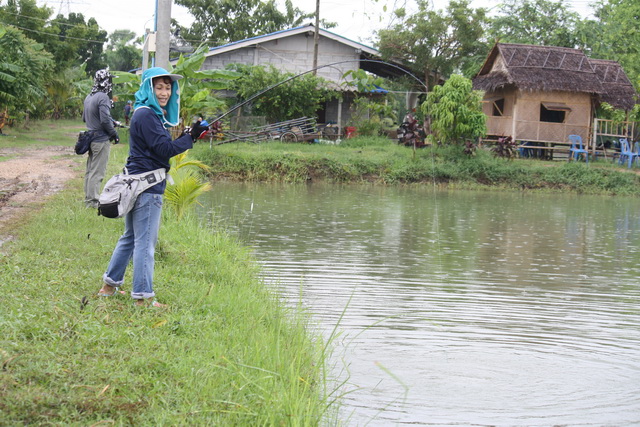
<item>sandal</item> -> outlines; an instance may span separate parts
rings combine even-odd
[[[100,290],[97,294],[100,297],[110,297],[115,295],[119,293],[123,295],[127,292],[123,291],[119,291],[119,287],[115,287],[105,284]],[[105,286],[115,289],[112,293],[107,293],[103,291],[103,290]]]

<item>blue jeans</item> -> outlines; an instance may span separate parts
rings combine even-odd
[[[119,238],[106,271],[103,277],[104,282],[111,286],[118,287],[123,284],[125,272],[130,260],[133,260],[133,283],[131,295],[134,299],[143,299],[155,297],[153,289],[154,259],[155,248],[158,238],[163,200],[163,196],[159,194],[152,194],[143,192],[138,197],[133,208],[125,217],[125,227],[124,234]]]

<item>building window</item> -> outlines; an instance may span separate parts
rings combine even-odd
[[[493,101],[493,110],[492,115],[495,116],[504,116],[504,105],[505,101],[504,98],[500,98]]]
[[[543,102],[540,106],[540,121],[543,122],[560,123],[564,123],[568,115],[571,111],[570,107],[563,103],[553,103]]]

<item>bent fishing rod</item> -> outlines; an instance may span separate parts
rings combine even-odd
[[[323,68],[330,67],[346,63],[359,62],[377,63],[382,64],[398,69],[417,81],[422,86],[428,91],[428,87],[419,79],[414,75],[400,66],[380,60],[364,59],[356,59],[354,60],[348,60],[340,61],[316,67],[287,78],[286,79],[274,84],[255,94],[246,100],[235,105],[212,121],[212,124],[218,122],[228,115],[233,112],[269,91],[299,77]]]

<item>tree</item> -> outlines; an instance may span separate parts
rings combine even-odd
[[[310,117],[315,115],[322,103],[335,97],[336,93],[329,89],[328,82],[324,79],[308,73],[300,77],[291,80],[270,90],[263,95],[256,98],[252,104],[253,114],[265,116],[269,122],[283,121],[301,117]],[[247,100],[252,96],[268,88],[295,76],[295,74],[281,72],[271,65],[267,68],[262,66],[249,66],[237,64],[229,67],[239,72],[242,76],[232,83],[230,89],[236,91],[238,97],[242,100]]]
[[[453,75],[441,86],[437,86],[427,95],[427,99],[421,107],[425,117],[429,117],[431,122],[431,130],[436,141],[443,144],[455,144],[462,143],[464,139],[473,139],[486,135],[486,118],[481,108],[482,93],[472,90],[472,84],[470,80],[460,75]]]
[[[19,30],[11,26],[4,27],[0,24],[0,70],[0,110],[4,110],[7,106],[10,115],[23,115],[35,112],[42,103],[45,93],[45,81],[52,75],[53,62],[49,53],[45,52],[42,45],[28,38]]]
[[[181,32],[185,39],[191,41],[197,40],[204,43],[219,45],[285,29],[299,25],[305,20],[315,15],[313,14],[304,14],[298,7],[294,8],[291,0],[285,0],[285,12],[278,10],[275,0],[228,0],[224,1],[208,0],[176,0],[176,4],[187,7],[196,20],[190,28],[182,28]]]
[[[59,15],[50,23],[57,36],[45,41],[46,49],[54,55],[58,69],[66,68],[70,66],[85,63],[87,72],[92,76],[97,70],[107,67],[103,55],[104,46],[107,41],[107,32],[101,29],[94,18],[89,18],[87,22],[82,14],[70,13],[66,19],[63,15]]]
[[[562,1],[544,0],[505,0],[500,6],[497,17],[491,19],[489,33],[494,39],[498,39],[502,42],[530,44],[576,48],[579,44],[579,39],[576,31],[581,20],[578,14],[569,10]]]
[[[89,93],[82,84],[87,79],[84,66],[65,69],[57,72],[48,77],[46,81],[46,109],[45,114],[53,119],[70,118],[76,118],[81,116],[83,108],[83,99]]]
[[[432,10],[429,0],[418,0],[418,12],[407,17],[405,9],[399,9],[394,12],[400,21],[391,28],[379,31],[378,47],[384,57],[404,64],[423,79],[428,89],[453,72],[463,70],[468,73],[473,67],[468,66],[470,62],[474,64],[485,55],[489,48],[484,39],[484,26],[487,21],[485,8],[470,9],[468,0],[451,0],[445,12]]]
[[[109,37],[110,42],[106,49],[105,56],[106,61],[111,70],[128,71],[141,66],[142,58],[142,50],[137,47],[140,43],[140,39],[137,38],[135,33],[129,30],[115,30]]]
[[[102,57],[103,47],[107,40],[107,32],[100,29],[94,18],[90,18],[86,23],[83,14],[70,13],[68,17],[59,15],[51,21],[52,9],[45,7],[38,7],[35,0],[8,0],[7,6],[0,6],[0,20],[7,24],[13,25],[31,39],[42,44],[45,50],[53,55],[56,72],[87,62],[86,70],[91,74],[105,65]]]
[[[34,41],[43,43],[55,33],[49,28],[44,28],[53,11],[52,9],[45,6],[38,7],[35,0],[8,0],[6,6],[0,6],[0,18],[3,23],[14,26],[23,32]]]
[[[638,25],[640,18],[640,3],[636,0],[601,0],[596,4],[595,11],[596,20],[586,21],[582,30],[583,40],[590,49],[590,56],[598,58],[619,61],[628,77],[635,86],[636,90],[640,90],[640,42],[640,31]]]

